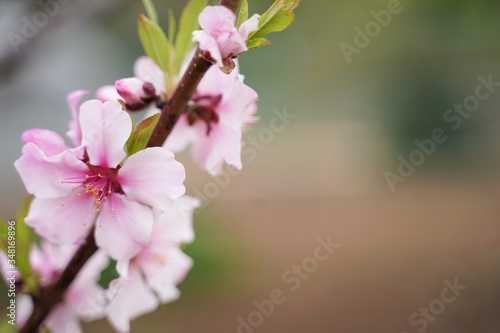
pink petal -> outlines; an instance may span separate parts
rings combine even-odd
[[[258,14],[254,14],[252,17],[242,24],[241,25],[238,32],[241,37],[245,42],[248,38],[249,33],[257,30],[258,29],[259,21],[260,16]]]
[[[150,242],[153,225],[153,215],[152,210],[148,207],[128,199],[122,195],[115,194],[109,198],[103,205],[97,222],[95,235],[97,245],[113,258],[117,260],[126,260],[132,258],[141,250],[142,246]]]
[[[93,213],[94,207],[94,201],[93,197],[83,194],[79,198],[76,193],[66,196],[68,197],[45,199],[35,198],[32,203],[28,215],[25,220],[27,224],[35,228],[37,233],[51,241],[60,244],[73,244],[83,239],[91,229],[95,216]]]
[[[223,66],[222,55],[216,40],[213,36],[204,31],[193,31],[193,41],[200,43],[199,44],[199,48],[204,51],[209,51],[211,58],[213,58],[218,66],[221,67]]]
[[[184,244],[194,242],[193,217],[194,210],[200,206],[201,202],[198,198],[187,196],[183,196],[174,202],[173,206],[163,211],[155,211],[155,224],[153,228],[153,237],[152,244],[153,244],[165,247],[174,244]]]
[[[23,148],[22,155],[14,164],[16,169],[20,175],[28,192],[34,194],[39,197],[52,198],[65,196],[74,190],[74,185],[63,181],[66,179],[82,179],[88,171],[88,167],[75,156],[74,152],[68,150],[60,154],[51,157],[47,157],[42,150],[32,143],[27,143]]]
[[[49,130],[39,129],[34,129],[26,131],[22,134],[21,140],[25,144],[30,142],[36,145],[39,149],[43,151],[45,155],[49,157],[60,153],[67,149],[64,141],[59,134]]]
[[[63,303],[61,303],[55,307],[42,325],[42,327],[46,326],[49,327],[52,332],[65,332],[70,331],[76,333],[81,333],[83,332],[80,325],[77,314],[73,310],[72,308]]]
[[[174,127],[171,133],[165,142],[164,147],[168,150],[175,152],[175,153],[180,152],[187,148],[188,145],[196,140],[197,137],[196,132],[193,127],[189,125],[187,120],[187,116],[184,113],[180,118]],[[216,68],[219,72],[221,71]]]
[[[200,27],[208,33],[212,35],[217,35],[222,32],[230,31],[235,30],[236,19],[236,15],[230,10],[224,6],[208,6],[199,14],[199,21]]]
[[[242,135],[241,130],[226,127],[220,125],[213,129],[209,137],[206,137],[205,140],[200,140],[192,147],[192,156],[204,169],[212,175],[217,175],[222,169],[224,161],[238,169],[242,169],[241,156],[241,139]]]
[[[191,258],[184,253],[177,247],[170,247],[154,253],[149,260],[142,261],[141,266],[144,272],[149,285],[158,295],[162,303],[163,304],[174,301],[181,295],[176,287],[185,277],[191,268],[193,263]]]
[[[111,324],[117,331],[125,333],[130,331],[130,321],[138,317],[155,310],[159,304],[158,300],[137,271],[133,271],[128,279],[123,278],[118,280],[113,281],[114,284],[118,283],[122,283],[123,287],[111,302],[108,308],[108,319]]]
[[[78,90],[73,92],[67,96],[67,102],[71,113],[72,119],[69,125],[69,129],[66,134],[72,141],[75,146],[79,146],[81,143],[81,130],[78,118],[78,105],[83,97],[90,92],[83,90]]]
[[[235,57],[248,50],[245,42],[238,33],[234,31],[235,32],[222,34],[217,38],[217,42],[222,58]]]
[[[97,100],[92,100],[84,103],[81,108],[80,117],[80,122],[82,130],[82,145],[86,147],[89,158],[91,164],[103,167],[109,167],[114,168],[123,160],[126,155],[124,148],[125,143],[129,137],[132,130],[132,122],[129,115],[123,110],[121,105],[116,101],[110,101],[103,103]]]
[[[145,82],[152,83],[158,93],[165,93],[165,83],[164,74],[162,70],[155,64],[153,60],[146,56],[142,56],[137,59],[134,65],[134,73],[136,77]]]
[[[96,92],[96,98],[102,102],[112,101],[116,101],[120,99],[121,99],[121,97],[116,90],[116,87],[113,85],[109,85],[99,88]]]
[[[185,188],[183,184],[185,177],[185,170],[182,164],[176,161],[172,152],[160,147],[153,147],[138,152],[127,159],[123,166],[119,171],[117,179],[123,190],[129,198],[154,207],[159,209],[163,209],[169,205],[173,200],[178,198],[185,193]]]
[[[30,295],[22,294],[18,293],[16,297],[17,308],[16,319],[16,324],[18,327],[22,327],[26,321],[27,321],[33,310],[33,303],[32,298]]]

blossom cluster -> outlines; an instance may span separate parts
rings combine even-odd
[[[89,233],[93,233],[98,250],[85,265],[64,295],[62,300],[44,321],[43,326],[54,332],[63,332],[70,325],[80,332],[79,321],[106,318],[118,332],[129,332],[131,320],[179,297],[178,284],[183,281],[193,262],[180,248],[194,240],[193,212],[200,204],[199,199],[185,195],[185,168],[173,154],[190,147],[192,158],[204,170],[215,176],[226,163],[241,169],[241,144],[243,128],[255,121],[257,93],[245,84],[235,57],[247,50],[246,41],[250,32],[256,30],[259,17],[255,15],[236,29],[236,14],[222,6],[208,6],[199,16],[200,31],[193,32],[193,41],[197,42],[204,58],[213,63],[197,87],[163,147],[147,147],[131,152],[128,144],[136,131],[130,113],[143,112],[138,115],[147,120],[162,111],[169,98],[164,71],[149,57],[140,57],[134,65],[134,77],[117,80],[114,85],[101,87],[92,99],[81,102],[91,93],[81,90],[71,93],[67,99],[71,115],[67,136],[72,145],[67,145],[65,139],[53,131],[42,129],[31,129],[22,134],[22,155],[14,164],[27,190],[34,197],[24,222],[34,229],[41,241],[32,245],[29,260],[41,288],[54,283],[68,264],[78,247],[87,241]],[[16,322],[23,326],[35,305],[28,291],[21,289],[17,296],[19,312]],[[119,276],[108,287],[119,291],[110,297],[99,283],[100,275],[112,261]],[[182,77],[193,52],[177,75]]]

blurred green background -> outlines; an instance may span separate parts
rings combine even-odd
[[[416,332],[421,326],[410,325],[408,317],[440,296],[446,279],[468,285],[466,290],[425,328],[426,333],[498,332],[500,328],[500,181],[500,91],[494,93],[454,131],[443,119],[444,112],[474,93],[480,76],[500,81],[500,5],[499,1],[401,0],[402,11],[347,63],[339,45],[343,42],[353,45],[356,26],[362,29],[373,19],[371,11],[387,10],[389,1],[304,1],[298,9],[296,22],[285,32],[269,36],[273,45],[244,54],[240,61],[246,82],[260,94],[259,122],[246,133],[247,146],[268,128],[277,108],[296,116],[284,130],[274,134],[250,162],[244,158],[244,170],[220,187],[191,162],[186,152],[177,156],[187,166],[189,194],[218,192],[195,218],[197,241],[186,249],[196,264],[181,287],[183,298],[133,322],[132,332],[237,332],[237,317],[247,318],[255,309],[254,301],[269,299],[272,289],[286,290],[286,300],[253,332]],[[65,133],[69,119],[65,96],[74,89],[92,90],[132,74],[133,61],[143,53],[136,32],[136,18],[143,10],[140,1],[71,1],[15,55],[5,36],[21,31],[23,16],[30,17],[41,8],[37,1],[0,1],[0,137],[1,165],[0,217],[13,216],[26,193],[11,163],[21,154],[20,133],[37,126]],[[400,155],[406,158],[417,148],[413,140],[429,138],[434,128],[445,128],[448,139],[409,177],[391,191],[383,173],[397,173]],[[281,275],[311,255],[317,245],[316,238],[329,236],[342,246],[305,279],[296,291],[290,291]],[[185,1],[155,1],[164,27],[169,6],[179,13]],[[105,320],[86,325],[85,332],[112,332]],[[263,12],[273,1],[249,0],[251,12]]]

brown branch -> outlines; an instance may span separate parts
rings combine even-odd
[[[239,7],[240,1],[241,0],[221,0],[219,4],[225,6],[234,12],[236,12],[237,8]]]
[[[39,297],[35,304],[33,312],[25,324],[20,330],[19,333],[35,333],[54,307],[56,305],[61,301],[65,292],[89,258],[97,251],[97,247],[95,243],[94,234],[94,228],[92,228],[87,237],[84,244],[78,249],[65,269],[54,283],[41,290]]]
[[[212,64],[204,59],[203,52],[198,48],[172,97],[167,103],[164,108],[148,142],[148,147],[162,146],[168,136],[171,132],[177,121],[184,111],[188,103],[196,88],[206,72]],[[41,291],[40,298],[35,304],[34,309],[30,317],[18,333],[36,333],[39,327],[50,313],[53,308],[63,299],[64,294],[79,272],[87,261],[97,250],[94,237],[94,228],[92,228],[85,241],[75,254],[55,283],[48,286]],[[221,0],[219,5],[223,5],[235,12],[241,0]]]

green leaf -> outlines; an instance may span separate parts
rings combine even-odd
[[[138,23],[138,33],[145,52],[162,70],[165,75],[165,80],[167,91],[170,86],[169,73],[172,46],[162,29],[154,22],[143,15],[140,15]]]
[[[285,30],[295,19],[294,9],[301,3],[301,0],[276,0],[274,4],[259,18],[259,24],[258,29],[250,34],[247,43],[247,47],[254,46],[254,48],[269,44],[264,43],[261,41],[254,41],[254,39],[259,39],[271,33]]]
[[[183,10],[179,23],[178,31],[175,45],[176,55],[175,68],[178,73],[187,54],[194,45],[192,38],[192,33],[199,28],[198,19],[199,15],[206,6],[208,1],[206,0],[190,0],[186,7]]]
[[[156,24],[158,24],[158,17],[156,9],[151,0],[142,0],[144,6],[147,14],[150,19]]]
[[[128,154],[131,155],[145,148],[153,130],[155,126],[158,121],[160,114],[156,114],[142,121],[137,127],[137,128],[132,135],[128,140],[126,144],[127,148]]]
[[[270,41],[264,38],[254,38],[247,42],[247,46],[249,50],[254,49],[255,49],[262,46],[271,44]]]
[[[175,45],[176,32],[177,26],[175,16],[173,11],[170,7],[169,9],[168,14],[169,25],[168,30],[168,38],[171,43]]]
[[[241,24],[248,20],[249,16],[248,0],[242,0],[240,7],[239,16],[238,14],[238,19],[236,27],[238,28],[242,25]]]

